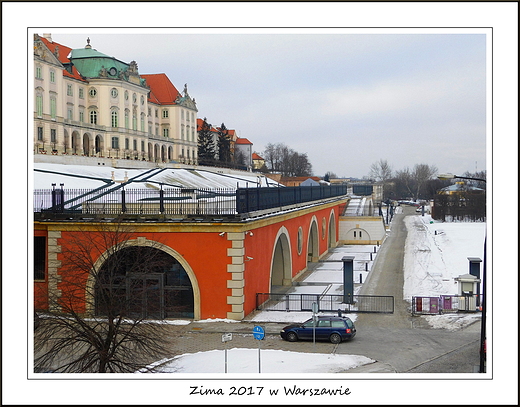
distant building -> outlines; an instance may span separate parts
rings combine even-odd
[[[463,181],[459,181],[454,184],[447,187],[443,188],[438,193],[450,195],[461,193],[468,191],[479,193],[477,192],[484,192],[484,190],[483,189],[467,185]]]
[[[265,161],[261,156],[254,152],[252,155],[252,159],[253,167],[254,170],[260,170],[264,168],[265,166]]]
[[[148,161],[160,163],[179,161],[190,164],[197,164],[197,138],[196,123],[197,109],[195,101],[188,93],[186,86],[181,94],[164,73],[140,75],[136,61],[127,63],[102,53],[92,47],[88,38],[85,48],[73,49],[53,41],[50,34],[34,34],[34,154],[72,155]]]
[[[252,157],[253,153],[252,148],[253,144],[246,138],[239,138],[237,137],[234,144],[234,153],[236,158],[240,154],[244,159],[244,164],[250,169],[253,165]]]
[[[312,180],[312,185],[318,185],[321,180],[321,178],[314,176],[308,177],[310,176],[302,176],[300,177],[281,177],[280,183],[284,185],[289,187],[294,186],[300,186],[304,182],[308,183],[303,185],[307,185],[311,183]]]

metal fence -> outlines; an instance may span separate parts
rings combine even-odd
[[[481,310],[482,299],[482,295],[473,294],[475,295],[444,295],[436,297],[418,296],[412,297],[412,315],[435,315],[447,313],[468,312],[477,312]]]
[[[329,186],[280,187],[268,188],[241,188],[237,189],[237,213],[245,213],[279,207],[292,205],[345,195],[347,194],[347,185],[331,185]]]
[[[98,214],[115,215],[125,214],[132,215],[153,215],[157,214],[174,215],[200,215],[225,216],[243,214],[268,209],[279,210],[280,207],[297,204],[301,204],[322,199],[340,196],[346,194],[346,186],[305,187],[247,188],[223,188],[219,189],[211,188],[171,188],[141,189],[129,188],[125,189],[123,185],[117,186],[103,187],[92,190],[76,189],[40,189],[34,191],[34,212],[53,214],[68,213],[66,214],[94,215]]]
[[[336,312],[339,308],[342,312],[363,313],[394,313],[394,296],[388,296],[353,295],[349,297],[351,303],[344,303],[344,295],[333,295],[327,294],[323,295],[317,294],[288,294],[256,293],[256,309],[264,311],[312,311],[312,304],[317,302],[318,312]]]

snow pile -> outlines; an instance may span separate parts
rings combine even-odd
[[[375,362],[375,360],[363,356],[353,355],[323,354],[315,353],[302,353],[268,349],[263,350],[242,348],[227,349],[227,373],[259,373],[259,368],[261,373],[338,373],[359,366]],[[162,361],[160,369],[162,373],[225,373],[226,365],[226,350],[213,350],[212,351],[200,352],[176,356],[168,362]]]

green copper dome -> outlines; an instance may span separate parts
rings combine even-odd
[[[114,58],[100,52],[92,48],[87,39],[88,43],[85,48],[77,49],[73,49],[70,54],[69,58],[71,62],[82,76],[88,78],[94,78],[103,77],[116,79],[119,78],[124,79],[121,74],[128,70],[129,64],[124,63]]]

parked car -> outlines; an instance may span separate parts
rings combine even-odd
[[[314,337],[317,340],[328,340],[333,343],[339,343],[343,341],[352,339],[356,334],[356,329],[354,323],[350,318],[343,316],[317,316],[315,326],[312,318],[300,324],[295,324],[289,325],[283,328],[280,333],[282,339],[292,342],[300,340],[313,340]]]

